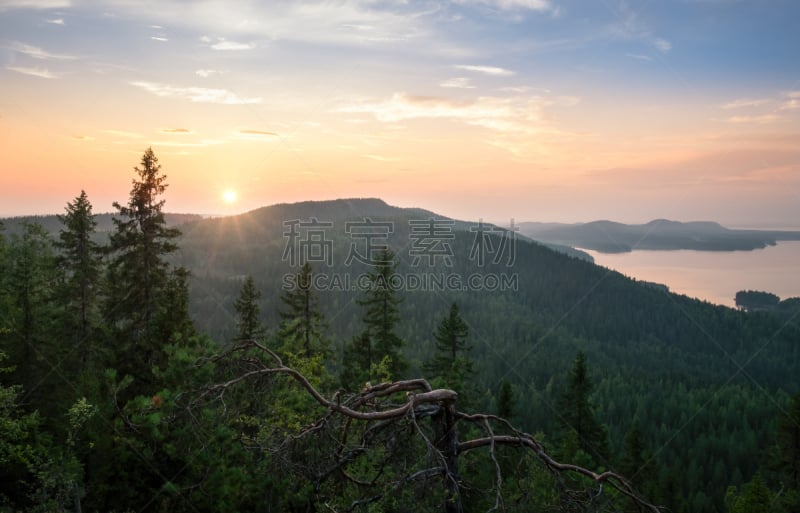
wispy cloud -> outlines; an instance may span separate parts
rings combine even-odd
[[[744,115],[740,116],[733,116],[728,118],[727,121],[731,123],[738,124],[765,124],[773,122],[780,119],[779,115],[769,113],[771,114],[765,114],[748,116]]]
[[[545,11],[553,9],[552,4],[549,0],[455,0],[455,3],[460,4],[479,4],[502,10],[524,10]]]
[[[791,91],[785,94],[785,99],[781,106],[780,105],[780,110],[792,110],[800,108],[800,91]]]
[[[0,7],[0,11],[7,9],[35,9],[39,10],[59,8],[66,8],[71,6],[71,0],[4,0]]]
[[[448,79],[438,85],[444,88],[472,89],[476,87],[470,83],[470,79],[465,77],[456,77]]]
[[[244,43],[224,40],[220,40],[220,41],[216,43],[211,45],[211,49],[222,51],[234,51],[249,50],[255,48],[255,45],[251,43]]]
[[[48,79],[53,79],[60,77],[56,74],[51,72],[46,69],[35,67],[36,68],[26,67],[9,66],[5,69],[19,73],[32,76]]]
[[[761,99],[756,99],[740,98],[742,99],[737,99],[722,105],[721,108],[726,110],[743,108],[756,107],[769,103],[770,101],[769,99],[759,98]]]
[[[157,41],[160,42],[167,42],[168,40],[168,38],[160,36],[151,36],[151,40]]]
[[[543,118],[541,110],[545,102],[540,97],[524,98],[482,97],[472,100],[456,100],[444,97],[426,96],[418,96],[396,93],[390,99],[380,102],[363,102],[344,106],[338,111],[349,113],[366,113],[374,115],[377,120],[386,123],[394,123],[411,119],[449,119],[498,131],[531,132]]]
[[[653,45],[660,51],[663,53],[669,52],[672,48],[672,43],[662,38],[657,37],[652,40]]]
[[[44,21],[47,23],[57,25],[65,25],[65,22],[63,18],[56,18],[52,19],[48,19]]]
[[[491,66],[475,65],[455,65],[454,68],[479,73],[496,76],[510,76],[516,74],[512,71],[504,68]]]
[[[202,139],[204,140],[193,142],[163,141],[157,141],[152,143],[154,146],[186,148],[199,147],[203,147],[215,145],[222,144],[223,141],[214,139]]]
[[[95,138],[91,136],[83,135],[74,135],[71,137],[73,140],[82,141],[91,141],[95,140]]]
[[[13,41],[11,44],[4,47],[14,51],[36,59],[47,60],[74,60],[78,58],[76,56],[61,54],[56,54],[48,52],[38,47],[30,45],[17,41]]]
[[[184,128],[166,128],[159,130],[164,133],[177,134],[187,134],[191,133],[191,130]]]
[[[265,138],[269,138],[278,137],[277,133],[264,130],[239,130],[235,135],[240,138],[249,139],[257,139],[262,140]]]
[[[627,57],[638,60],[643,61],[648,61],[648,62],[653,60],[652,57],[646,55],[640,54],[631,53],[627,53],[626,56]]]
[[[231,105],[254,104],[258,104],[263,102],[262,97],[242,97],[231,91],[224,89],[220,89],[197,87],[182,87],[166,84],[142,81],[130,82],[130,85],[141,88],[151,93],[161,97],[175,97],[191,101],[197,103],[211,103]]]
[[[211,69],[199,69],[195,71],[195,74],[201,77],[206,78],[215,74],[220,74],[223,72],[222,71]]]
[[[641,41],[655,48],[658,52],[666,54],[672,49],[673,45],[669,40],[654,33],[650,28],[648,23],[641,19],[638,12],[629,6],[627,1],[623,0],[619,0],[616,4],[608,3],[606,4],[615,16],[616,20],[607,30],[607,35],[614,39],[630,40],[632,39]]]

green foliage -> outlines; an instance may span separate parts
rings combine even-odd
[[[561,454],[564,459],[574,461],[580,451],[588,457],[594,467],[608,467],[608,461],[609,455],[606,429],[595,417],[590,401],[593,386],[589,377],[584,353],[579,352],[574,362],[569,378],[568,387],[560,399],[558,413],[561,423],[562,450]]]
[[[739,493],[735,487],[730,487],[726,495],[726,500],[728,513],[775,513],[772,495],[766,486],[760,474],[756,474],[751,481],[746,484]]]
[[[313,287],[311,266],[307,261],[296,275],[293,283],[294,287],[283,292],[281,299],[285,309],[280,312],[281,321],[278,332],[282,350],[300,354],[307,358],[317,355],[321,355],[326,358],[331,357],[332,351],[330,342],[325,333],[328,327],[323,315],[319,308],[319,299]]]
[[[398,304],[402,301],[393,285],[396,266],[393,252],[384,249],[379,255],[373,271],[369,273],[369,288],[362,299],[356,301],[364,309],[363,320],[365,328],[362,334],[354,338],[350,345],[345,348],[342,376],[343,387],[352,389],[360,383],[378,378],[372,372],[374,365],[385,361],[388,365],[388,374],[394,379],[401,377],[409,366],[400,351],[405,342],[395,332],[400,319]]]
[[[237,325],[238,331],[237,340],[243,340],[258,339],[264,336],[265,330],[260,320],[260,314],[258,302],[261,296],[261,292],[256,288],[254,280],[252,276],[248,274],[242,286],[238,297],[234,303],[234,307],[237,314]]]
[[[513,419],[516,409],[516,401],[514,395],[513,388],[510,382],[506,380],[503,380],[500,385],[497,396],[497,415],[502,418],[509,420]]]
[[[459,401],[462,408],[469,402],[466,392],[467,384],[471,381],[474,371],[474,365],[468,354],[471,349],[466,340],[469,333],[468,327],[460,315],[457,303],[452,303],[448,315],[439,323],[434,334],[436,352],[422,367],[430,378],[440,378],[443,386],[449,387],[460,392]]]
[[[53,291],[58,290],[59,279],[56,270],[52,239],[38,224],[25,224],[22,235],[12,235],[8,250],[8,273],[2,277],[8,300],[7,309],[0,313],[4,318],[1,325],[5,325],[4,333],[0,333],[2,348],[8,355],[10,364],[16,369],[3,382],[21,384],[24,397],[31,410],[38,408],[45,414],[53,414],[57,408],[56,403],[64,398],[56,384],[57,375],[51,371],[71,348],[60,346],[52,335],[55,331],[55,320],[59,318],[62,306],[54,297]]]
[[[738,291],[735,296],[735,302],[738,308],[748,311],[753,311],[768,310],[776,308],[780,302],[779,296],[771,293],[759,291],[747,290],[745,291]]]
[[[115,343],[120,345],[116,352],[118,358],[117,367],[137,376],[147,376],[150,368],[164,364],[162,333],[158,325],[165,315],[183,317],[181,313],[163,312],[170,307],[163,300],[164,294],[181,286],[185,281],[185,273],[181,271],[173,275],[166,256],[178,249],[174,241],[181,233],[176,229],[167,227],[162,209],[166,201],[161,198],[167,188],[166,177],[160,171],[160,165],[152,149],[148,148],[142,157],[140,167],[134,167],[138,179],[133,180],[128,203],[124,206],[114,202],[119,218],[114,218],[116,230],[110,237],[109,250],[112,256],[108,266],[105,317],[112,329]]]
[[[0,385],[0,511],[4,511],[15,503],[24,503],[27,486],[31,481],[42,451],[37,443],[37,437],[40,421],[37,413],[24,413],[17,403],[21,388],[17,385],[8,387]],[[6,355],[0,351],[0,366],[5,364]],[[9,373],[11,369],[4,367],[0,367],[0,373]]]
[[[793,397],[789,412],[780,416],[777,427],[777,448],[776,461],[782,484],[790,490],[800,492],[800,392]]]

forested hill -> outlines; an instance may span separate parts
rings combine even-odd
[[[363,242],[347,232],[346,222],[372,221],[393,223],[387,244],[397,253],[399,275],[498,276],[516,280],[514,290],[467,287],[404,291],[400,325],[413,375],[422,373],[421,363],[433,354],[432,332],[452,302],[457,302],[468,325],[477,374],[475,385],[485,406],[492,406],[499,382],[507,379],[524,403],[515,418],[525,429],[549,434],[556,429],[558,413],[554,410],[570,363],[579,349],[585,352],[598,386],[593,400],[599,416],[608,427],[613,451],[622,452],[624,435],[638,418],[648,447],[653,451],[660,470],[652,478],[664,502],[678,511],[721,511],[726,488],[750,480],[772,433],[773,419],[800,388],[800,331],[796,315],[782,318],[744,313],[659,290],[583,260],[569,257],[523,238],[516,238],[512,261],[487,255],[482,267],[474,260],[478,223],[460,222],[440,226],[439,240],[450,245],[452,262],[414,263],[413,221],[444,218],[427,211],[394,208],[377,199],[312,202],[268,207],[234,217],[203,220],[184,226],[178,263],[192,270],[192,313],[199,326],[221,341],[234,337],[234,303],[245,275],[252,275],[263,294],[260,304],[266,326],[277,326],[281,280],[295,270],[286,259],[291,221],[331,223],[322,230],[332,253],[332,263],[312,262],[315,272],[329,276],[355,276],[370,269],[353,262],[345,264],[350,248]],[[329,322],[339,356],[347,342],[361,330],[359,290],[321,290],[321,308]],[[491,233],[492,247],[498,251],[507,235],[500,231]]]
[[[54,215],[32,215],[30,216],[20,216],[0,219],[3,224],[5,234],[10,235],[23,233],[25,224],[34,223],[40,225],[48,232],[55,235],[63,228],[63,224],[59,220],[58,216]],[[116,215],[108,213],[95,214],[95,221],[97,222],[96,231],[99,237],[106,241],[107,236],[114,228],[113,217]],[[164,213],[166,226],[180,226],[185,224],[203,219],[203,216],[196,214],[172,213]]]
[[[730,229],[713,222],[692,222],[684,223],[662,219],[657,219],[641,225],[632,225],[603,220],[580,224],[569,224],[525,222],[519,224],[521,233],[536,240],[552,243],[569,245],[609,253],[629,252],[635,250],[674,250],[685,249],[707,251],[728,251],[760,249],[783,240],[800,240],[800,232],[795,231]]]
[[[595,414],[599,441],[609,435],[602,468],[633,469],[636,486],[656,503],[676,512],[721,513],[747,510],[727,508],[726,497],[731,485],[744,494],[757,479],[758,469],[772,490],[782,490],[781,474],[776,468],[779,426],[785,426],[790,397],[800,392],[800,302],[788,302],[778,313],[746,313],[673,294],[479,221],[455,221],[422,209],[395,208],[375,198],[281,204],[226,218],[194,219],[181,225],[181,237],[169,229],[178,251],[163,252],[172,273],[163,290],[169,308],[156,310],[157,325],[170,327],[166,339],[153,330],[148,351],[141,351],[141,330],[123,331],[137,319],[146,301],[131,300],[130,288],[136,288],[141,274],[119,260],[137,254],[97,250],[97,261],[108,268],[96,277],[104,304],[97,322],[95,353],[87,353],[86,359],[114,363],[121,375],[137,368],[135,384],[148,395],[129,397],[131,412],[148,412],[144,417],[122,417],[118,420],[139,437],[146,431],[156,437],[192,430],[161,431],[159,414],[164,398],[147,388],[163,379],[182,381],[196,361],[183,352],[195,341],[191,334],[195,326],[213,349],[228,347],[241,334],[245,299],[260,314],[250,321],[269,344],[279,339],[286,303],[282,299],[304,260],[310,264],[319,313],[326,320],[324,374],[343,376],[360,336],[365,333],[364,292],[371,282],[359,279],[375,271],[375,251],[385,246],[394,251],[393,287],[400,299],[393,335],[408,367],[393,378],[442,378],[431,375],[428,364],[438,354],[434,334],[455,304],[467,328],[465,357],[475,373],[460,369],[459,409],[478,412],[499,412],[525,431],[536,434],[559,458],[598,468],[594,459],[572,435],[578,420],[565,418],[571,408],[580,409],[580,419]],[[3,273],[3,300],[12,305],[30,289],[18,283],[37,284],[35,301],[8,308],[8,328],[0,329],[1,340],[21,370],[11,377],[41,394],[40,404],[51,404],[47,416],[56,425],[63,424],[62,400],[45,402],[68,389],[55,386],[61,374],[38,369],[35,354],[21,350],[40,339],[50,344],[35,347],[58,354],[73,350],[51,334],[66,296],[53,295],[52,283],[59,284],[59,260],[47,260],[53,232],[29,227],[7,237],[7,250],[1,251],[10,271]],[[267,403],[277,408],[299,408],[288,395],[241,398],[244,415],[233,424],[235,431],[265,433],[277,421],[269,407],[263,415],[263,425],[247,416],[251,408]],[[115,395],[131,384],[102,368],[81,378],[98,402],[111,382]],[[137,504],[139,489],[154,489],[131,478],[121,481],[113,494],[93,490],[94,497],[113,497],[131,488],[123,503]],[[584,361],[582,401],[564,400],[569,390],[575,390],[575,362]],[[464,474],[495,482],[491,464],[471,466],[465,458]],[[28,339],[22,339],[25,307],[39,316]],[[165,374],[144,357],[151,353],[178,365]],[[169,357],[164,340],[190,344]],[[130,465],[98,453],[93,463]],[[37,387],[39,376],[50,377],[51,395]],[[97,436],[107,444],[103,451],[118,450],[116,438]],[[177,461],[182,456],[169,444],[163,450]],[[163,462],[170,476],[184,465]],[[99,421],[92,429],[105,434],[108,426]],[[500,466],[517,467],[517,460],[502,459]],[[111,237],[111,244],[140,239]],[[360,388],[365,379],[343,380]],[[84,356],[78,351],[72,358],[77,367]],[[287,424],[274,433],[306,424]],[[87,472],[96,481],[101,472]]]

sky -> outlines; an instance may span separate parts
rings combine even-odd
[[[800,227],[800,4],[795,0],[408,0],[271,1],[237,0],[0,0],[0,216],[59,213],[84,188],[96,212],[110,212],[114,201],[126,202],[137,163],[146,149],[152,146],[168,179],[166,211],[230,215],[277,203],[355,197],[379,197],[393,205],[424,208],[462,220],[579,222],[600,219],[642,223],[654,218],[718,221],[730,226]]]

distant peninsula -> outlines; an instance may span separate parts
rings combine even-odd
[[[775,245],[780,241],[800,241],[800,231],[761,230],[747,229],[729,229],[715,222],[680,222],[662,219],[657,219],[645,224],[633,225],[604,220],[578,224],[525,222],[518,225],[520,233],[530,238],[544,243],[564,245],[606,253],[623,253],[638,250],[686,250],[709,251],[749,251]]]

